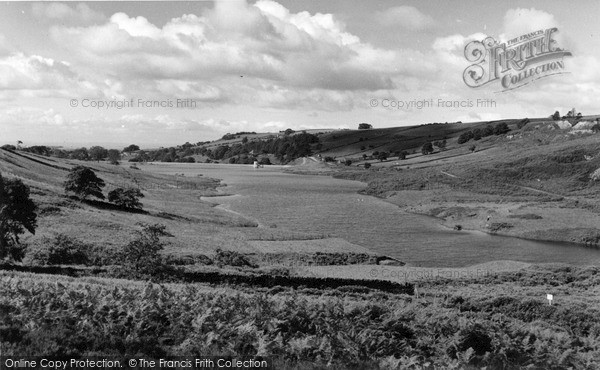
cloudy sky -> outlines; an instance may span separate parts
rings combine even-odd
[[[472,121],[505,118],[539,117],[574,108],[586,114],[600,114],[600,21],[600,2],[593,0],[570,3],[562,1],[353,1],[346,0],[270,1],[225,1],[207,2],[8,2],[0,4],[0,145],[21,140],[28,144],[74,145],[135,143],[148,146],[162,146],[215,139],[227,132],[322,128],[356,128],[359,122],[368,122],[379,128],[433,122]],[[466,43],[490,36],[502,42],[529,32],[558,26],[557,43],[574,55],[564,59],[566,73],[541,79],[515,90],[504,92],[497,82],[475,89],[464,85],[463,72],[470,64],[463,55]],[[383,107],[393,101],[421,101],[429,99],[460,102],[492,99],[496,106],[400,108]]]

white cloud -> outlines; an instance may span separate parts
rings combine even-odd
[[[503,32],[500,36],[500,41],[506,41],[512,38],[520,36],[527,33],[548,28],[557,27],[558,23],[552,14],[533,8],[529,9],[523,8],[518,8],[514,9],[509,9],[504,16],[503,25]]]
[[[7,131],[12,130],[25,128],[32,129],[55,129],[64,126],[67,122],[62,114],[58,113],[53,109],[43,109],[28,107],[18,107],[14,108],[10,108],[4,111],[0,111],[0,127],[4,126]]]
[[[66,4],[57,2],[37,2],[32,4],[32,14],[39,19],[47,21],[59,21],[63,24],[68,23],[68,24],[77,25],[88,24],[105,21],[106,17],[102,13],[94,11],[86,3],[80,3],[72,7]]]
[[[19,96],[32,97],[36,96],[47,97],[72,97],[76,94],[83,94],[97,96],[101,93],[96,85],[78,76],[66,62],[62,62],[36,55],[26,55],[22,53],[13,53],[0,59],[0,84],[1,98],[15,98]],[[7,94],[8,90],[12,93]]]
[[[376,13],[377,21],[379,24],[385,27],[396,27],[415,32],[421,32],[435,28],[435,22],[432,17],[423,13],[416,8],[411,6],[397,6]]]
[[[72,55],[77,64],[110,75],[121,83],[119,94],[138,94],[143,91],[159,94],[193,93],[208,101],[237,102],[254,99],[258,96],[269,96],[273,90],[308,91],[314,101],[331,101],[336,105],[348,106],[341,97],[330,98],[338,92],[389,90],[396,88],[396,81],[415,77],[426,78],[436,69],[435,62],[427,60],[423,54],[410,50],[389,50],[378,48],[364,42],[346,30],[344,25],[331,14],[292,13],[280,4],[269,0],[262,0],[251,6],[243,1],[216,2],[215,7],[199,15],[186,15],[170,20],[160,28],[142,17],[131,17],[123,13],[114,14],[105,24],[83,27],[52,27],[52,38]]]

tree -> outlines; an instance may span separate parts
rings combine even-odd
[[[473,138],[473,134],[471,131],[467,131],[460,135],[457,142],[459,143],[457,144],[462,144],[467,142]]]
[[[123,262],[123,267],[126,272],[134,277],[155,276],[160,275],[165,269],[165,264],[160,252],[166,244],[160,240],[160,236],[174,236],[166,231],[166,226],[159,224],[142,224],[142,231],[137,231],[138,237],[126,245],[121,252],[121,259]]]
[[[404,151],[401,151],[397,153],[399,161],[400,160],[405,160],[407,156],[409,153],[407,151],[403,150]]]
[[[364,168],[367,169],[369,169],[371,166],[371,164],[367,162],[367,163],[364,164]]]
[[[20,247],[19,235],[24,233],[26,229],[33,235],[37,226],[37,216],[36,211],[37,207],[34,202],[30,199],[30,189],[19,179],[4,180],[0,173],[0,260],[8,257],[14,260],[19,261],[24,257],[24,248]]]
[[[427,142],[423,145],[422,150],[422,154],[426,155],[432,153],[433,153],[434,149],[432,144],[431,142]]]
[[[482,130],[478,128],[475,128],[472,132],[473,136],[473,140],[477,141],[481,139],[482,137]]]
[[[559,111],[555,111],[555,113],[550,117],[554,120],[560,120],[561,118]]]
[[[85,199],[89,196],[93,196],[100,199],[105,199],[101,189],[105,186],[104,181],[96,176],[95,172],[90,168],[83,166],[76,166],[69,172],[67,180],[64,184],[65,191],[74,193],[81,199]]]
[[[440,150],[444,150],[446,147],[447,143],[446,139],[441,140],[435,141],[433,143],[434,146],[439,148]]]
[[[361,123],[358,125],[358,129],[361,130],[367,129],[371,129],[374,127],[370,124],[366,123]]]
[[[123,152],[127,152],[128,153],[134,152],[140,150],[140,147],[134,144],[131,144],[123,149]]]
[[[389,155],[387,152],[381,152],[377,155],[377,159],[381,161],[387,160],[387,159]]]
[[[108,159],[111,164],[118,165],[121,156],[119,151],[115,149],[109,149],[107,155]]]
[[[471,152],[475,152],[476,148],[476,144],[475,146],[474,144],[470,146],[469,149]]]
[[[484,128],[482,133],[483,137],[485,137],[492,136],[494,133],[494,128],[490,125],[489,125]]]
[[[89,149],[88,153],[91,159],[94,160],[98,161],[102,160],[108,156],[108,150],[100,146],[94,146]]]
[[[89,154],[87,148],[83,147],[82,148],[76,149],[71,152],[71,158],[84,161],[89,159]]]
[[[501,135],[509,132],[510,130],[506,122],[500,122],[502,123],[498,123],[494,128],[494,134],[497,135]]]
[[[108,201],[115,204],[121,208],[134,209],[142,209],[143,205],[138,199],[145,197],[140,190],[136,188],[122,189],[124,188],[116,188],[108,193]]]

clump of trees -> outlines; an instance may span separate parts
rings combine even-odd
[[[222,145],[212,149],[200,148],[198,153],[204,155],[213,160],[219,160],[246,155],[252,157],[250,154],[252,151],[255,155],[264,154],[272,154],[280,161],[286,163],[301,157],[312,155],[312,146],[319,143],[319,138],[315,135],[303,132],[293,135],[286,135],[282,137],[249,141],[245,143],[237,143],[230,145]]]
[[[374,127],[370,124],[366,123],[361,123],[358,125],[358,129],[361,130],[367,129],[371,129]]]
[[[19,179],[4,179],[0,173],[0,261],[7,258],[12,260],[19,261],[23,258],[25,251],[24,247],[20,243],[19,236],[27,230],[33,235],[37,226],[37,207],[30,197],[30,189]]]

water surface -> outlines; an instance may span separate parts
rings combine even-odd
[[[497,260],[512,260],[537,263],[550,262],[565,262],[579,265],[590,264],[600,264],[600,249],[583,247],[564,243],[540,242],[490,235],[479,232],[460,232],[444,228],[436,218],[406,213],[394,205],[374,197],[356,193],[365,187],[365,183],[313,175],[296,175],[281,172],[281,167],[266,167],[258,170],[246,165],[184,164],[173,164],[179,173],[194,176],[199,173],[222,180],[227,186],[221,190],[238,195],[210,198],[209,200],[254,219],[262,225],[273,225],[299,231],[340,237],[378,253],[391,256],[416,266],[439,267],[456,267]]]

